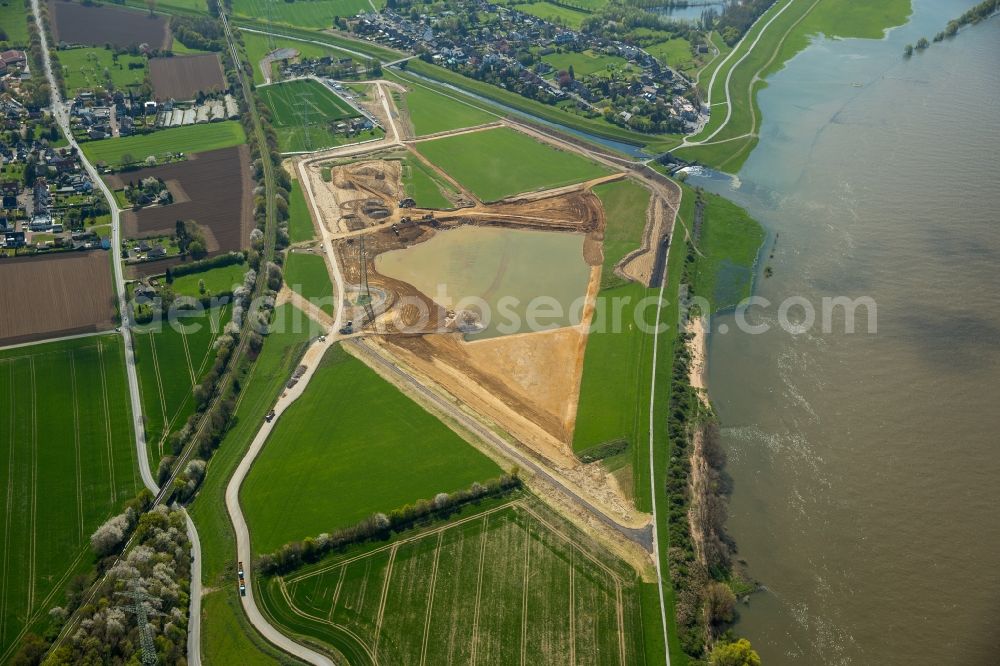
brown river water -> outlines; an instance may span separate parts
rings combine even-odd
[[[758,279],[756,293],[774,303],[770,308],[751,308],[750,321],[774,326],[760,335],[739,333],[733,314],[715,316],[709,346],[709,381],[712,399],[723,422],[734,486],[729,527],[752,574],[765,588],[742,607],[737,631],[751,639],[766,664],[1000,664],[1000,366],[1000,17],[995,17],[906,61],[901,56],[904,44],[930,37],[974,2],[915,0],[912,19],[882,40],[818,40],[772,77],[759,98],[764,118],[760,143],[734,182],[718,176],[691,179],[740,203],[765,225],[770,236],[760,264],[773,266],[773,277]],[[843,318],[833,317],[831,333],[822,331],[821,300],[834,296],[871,297],[877,305],[877,333],[869,334],[862,315],[854,334],[845,334]],[[796,336],[779,329],[778,303],[797,295],[815,306],[817,323]]]

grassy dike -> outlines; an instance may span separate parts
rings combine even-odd
[[[235,582],[235,537],[226,511],[225,490],[231,476],[259,428],[265,414],[274,402],[300,358],[309,337],[307,330],[295,330],[294,321],[304,322],[306,316],[287,303],[276,310],[276,322],[284,322],[283,330],[277,329],[271,333],[247,376],[241,379],[242,390],[232,425],[209,463],[204,484],[189,511],[199,528],[203,558],[202,583],[207,594],[203,597],[202,625],[202,650],[205,664],[250,664],[299,663],[266,643],[247,622],[241,607]]]
[[[732,72],[729,88],[733,108],[729,122],[722,126],[726,113],[726,106],[715,106],[710,122],[695,139],[705,139],[721,127],[721,131],[712,138],[709,145],[689,147],[675,151],[678,157],[732,173],[738,172],[757,142],[761,121],[761,114],[756,94],[767,85],[766,77],[780,70],[788,60],[806,47],[814,37],[821,34],[831,38],[880,38],[886,29],[903,24],[911,12],[911,0],[890,0],[873,5],[845,0],[783,0],[775,3],[747,34],[746,38],[729,60],[719,68],[712,91],[713,105],[726,98],[726,77]],[[763,36],[751,52],[749,47],[763,30]],[[780,16],[764,29],[769,20],[780,11]],[[700,83],[707,85],[711,77],[703,75]]]

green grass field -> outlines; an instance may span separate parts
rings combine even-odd
[[[623,284],[625,281],[614,274],[614,266],[630,252],[640,247],[650,198],[649,190],[630,180],[624,180],[598,185],[593,191],[601,201],[606,214],[606,227],[603,246],[604,260],[602,271],[601,287],[606,288]]]
[[[578,155],[550,147],[512,129],[503,127],[426,141],[416,144],[417,150],[484,201],[494,201],[518,193],[561,186],[610,174],[607,169]]]
[[[272,124],[278,136],[279,147],[282,152],[294,152],[309,151],[341,144],[353,140],[335,134],[334,127],[337,123],[360,115],[353,108],[323,85],[313,80],[296,80],[288,82],[258,87],[257,92],[272,112]]]
[[[142,160],[151,155],[161,157],[170,153],[182,153],[201,152],[244,144],[246,139],[242,125],[237,121],[224,121],[226,122],[186,126],[161,130],[150,134],[116,138],[84,142],[80,144],[84,153],[91,161],[117,165],[121,163],[123,156],[130,155],[137,160]]]
[[[724,65],[720,62],[712,94],[713,104],[726,98],[726,76],[733,71],[728,88],[732,103],[732,113],[727,123],[725,105],[714,106],[711,119],[704,130],[694,138],[720,143],[685,148],[677,151],[679,157],[733,173],[739,170],[756,144],[762,116],[755,95],[766,85],[766,77],[782,68],[787,61],[807,46],[811,37],[821,33],[831,37],[879,38],[887,28],[904,23],[911,10],[910,0],[893,0],[875,5],[839,0],[816,0],[812,2],[783,2],[779,0],[765,14],[763,19],[749,32],[744,42]],[[744,61],[738,63],[762,30],[764,35]],[[770,19],[785,6],[789,6],[772,23]],[[703,75],[701,83],[707,86],[710,78]]]
[[[20,637],[29,629],[39,633],[49,622],[49,609],[64,603],[63,591],[71,578],[94,565],[89,540],[91,533],[110,516],[120,511],[123,501],[134,496],[141,484],[138,474],[121,337],[114,335],[101,335],[0,351],[0,475],[4,490],[0,492],[0,526],[3,542],[0,558],[0,661],[8,663]]]
[[[439,492],[451,492],[501,474],[497,466],[417,404],[338,346],[328,351],[304,395],[283,414],[242,487],[241,498],[256,552],[271,552],[287,542],[350,525],[378,511],[388,511],[423,498],[430,499]]]
[[[230,477],[258,430],[265,414],[270,409],[298,362],[307,339],[317,333],[309,330],[309,320],[291,304],[277,307],[275,321],[260,354],[253,363],[248,375],[241,377],[242,391],[239,395],[233,424],[209,462],[206,478],[190,510],[198,528],[202,546],[202,573],[204,586],[215,590],[204,597],[202,648],[204,661],[208,664],[258,664],[297,663],[270,646],[247,624],[233,580],[236,563],[236,548],[231,524],[226,513],[224,495]]]
[[[765,237],[764,229],[742,208],[720,196],[705,192],[703,196],[706,202],[698,247],[702,254],[698,259],[693,280],[693,292],[710,300],[712,312],[733,307],[751,294],[757,256]],[[687,190],[685,196],[694,197],[694,191]]]
[[[30,13],[19,0],[3,0],[0,4],[0,29],[6,37],[0,36],[0,43],[6,48],[10,46],[28,46],[28,39],[27,18]]]
[[[214,360],[213,342],[228,320],[231,310],[228,306],[195,315],[176,318],[176,326],[164,321],[162,325],[135,328],[133,341],[146,430],[147,447],[151,468],[155,471],[162,457],[172,453],[167,442],[168,435],[181,429],[195,408],[192,391]]]
[[[249,268],[246,263],[238,263],[176,277],[170,287],[177,296],[189,296],[197,299],[207,296],[233,293],[234,285],[241,285]],[[204,280],[205,292],[200,291],[200,282]]]
[[[147,59],[143,56],[133,56],[125,54],[116,57],[111,49],[99,48],[80,48],[59,51],[57,55],[63,69],[65,90],[71,97],[81,90],[92,90],[98,87],[106,88],[109,76],[114,89],[126,90],[129,85],[142,85],[148,70]],[[130,69],[129,64],[141,64],[142,68]]]
[[[498,116],[446,93],[433,90],[424,84],[399,78],[388,72],[387,79],[403,81],[410,90],[403,96],[394,93],[397,103],[402,106],[409,118],[415,137],[451,130],[474,126],[496,121]]]
[[[402,159],[402,181],[408,196],[414,199],[419,207],[424,208],[447,209],[455,206],[445,195],[445,193],[457,194],[452,186],[420,160],[413,156],[407,156]]]
[[[334,303],[333,288],[324,256],[299,252],[289,252],[286,259],[284,269],[284,283],[290,288],[298,293],[328,314],[332,316]]]
[[[294,243],[312,240],[315,238],[315,230],[305,197],[302,188],[297,180],[293,180],[291,189],[289,193],[289,208],[288,231],[291,242]]]
[[[372,11],[372,5],[366,0],[296,0],[292,2],[274,2],[266,3],[259,0],[233,0],[232,9],[236,16],[243,17],[304,28],[319,29],[330,29],[333,25],[333,16],[349,17],[363,11]],[[380,9],[385,4],[383,0],[376,0],[375,5]]]
[[[562,25],[575,30],[580,28],[584,20],[592,14],[587,12],[543,1],[516,5],[516,10],[529,14],[558,25]]]
[[[647,47],[646,51],[663,62],[676,69],[682,71],[686,71],[695,66],[695,61],[691,51],[691,45],[689,41],[683,38],[673,38]]]
[[[627,63],[626,59],[616,56],[611,56],[593,52],[588,50],[583,52],[571,52],[555,53],[543,56],[542,60],[559,70],[568,71],[569,67],[573,66],[575,76],[580,77],[592,74],[608,73],[610,68],[619,67]]]
[[[644,623],[636,574],[530,496],[518,493],[506,500],[484,502],[482,506],[461,512],[448,522],[405,533],[388,543],[351,549],[283,577],[261,578],[257,588],[267,615],[288,633],[317,640],[343,654],[353,664],[389,663],[394,664],[649,664],[643,641]]]

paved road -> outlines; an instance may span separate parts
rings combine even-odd
[[[110,189],[84,154],[70,131],[69,112],[53,74],[46,33],[42,24],[38,0],[32,0],[31,5],[34,18],[40,37],[45,75],[50,87],[52,113],[72,148],[77,150],[81,163],[93,182],[99,188],[106,200],[111,212],[111,251],[113,255],[113,270],[119,310],[122,317],[122,324],[119,329],[123,338],[125,350],[127,382],[129,390],[137,459],[143,484],[155,495],[160,490],[151,472],[145,438],[145,429],[129,319],[120,249],[121,245],[120,210]],[[193,562],[190,595],[187,662],[195,666],[200,666],[200,638],[201,558],[200,542],[194,523],[187,517],[187,532],[192,545]]]

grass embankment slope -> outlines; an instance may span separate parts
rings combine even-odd
[[[498,120],[499,116],[484,109],[480,105],[467,101],[455,93],[449,94],[445,91],[438,91],[427,85],[418,81],[397,76],[391,72],[386,72],[385,77],[389,80],[400,82],[407,86],[408,90],[405,94],[393,91],[393,98],[409,120],[415,137],[484,124]]]
[[[291,289],[295,291],[328,314],[333,316],[333,288],[324,256],[314,254],[298,252],[289,252],[284,265],[284,283]]]
[[[160,130],[148,134],[84,142],[79,145],[86,156],[93,162],[104,162],[113,166],[121,164],[123,155],[131,155],[134,160],[141,161],[152,155],[160,159],[169,154],[201,152],[241,145],[247,141],[242,125],[237,121],[223,121],[225,122],[185,126]]]
[[[64,93],[71,98],[80,90],[93,90],[98,87],[107,88],[108,78],[115,89],[124,90],[130,85],[142,85],[148,71],[147,60],[144,56],[134,56],[126,54],[116,55],[111,49],[99,48],[79,48],[59,51],[57,55],[64,77]],[[130,65],[141,65],[132,69]]]
[[[313,377],[307,392],[285,412],[244,483],[241,496],[256,552],[270,552],[289,541],[351,525],[376,512],[387,512],[420,499],[430,499],[440,492],[451,492],[499,475],[502,470],[438,420],[339,346],[330,348]]]
[[[90,534],[140,488],[125,371],[124,347],[119,335],[101,335],[0,351],[0,481],[5,489],[0,494],[0,515],[4,515],[0,561],[0,662],[7,663],[25,630],[41,633],[48,624],[50,608],[63,605],[66,585],[75,575],[84,573],[95,564],[89,541]]]
[[[713,114],[705,130],[694,138],[709,141],[713,144],[679,149],[676,153],[679,157],[733,173],[738,171],[756,144],[761,122],[761,114],[756,98],[757,93],[766,86],[766,77],[781,69],[788,60],[807,46],[812,38],[821,34],[833,38],[880,38],[886,29],[904,23],[911,11],[910,0],[895,0],[874,4],[853,2],[849,0],[787,0],[777,2],[748,33],[743,42],[724,64],[720,63],[712,92]],[[731,97],[732,113],[726,123],[726,106],[717,104],[726,98],[726,81],[731,72],[728,90]],[[751,51],[751,46],[761,33],[761,39]],[[701,83],[707,86],[709,79],[703,75]]]
[[[562,186],[610,174],[609,170],[574,153],[556,149],[536,141],[527,135],[505,127],[500,127],[421,142],[415,146],[419,152],[484,201],[494,201],[519,193]]]
[[[207,593],[203,600],[202,649],[205,664],[252,664],[297,663],[267,644],[246,621],[234,581],[236,566],[235,539],[225,506],[225,489],[233,472],[255,436],[266,413],[274,403],[297,364],[309,335],[305,316],[291,305],[287,304],[276,309],[275,321],[262,350],[245,377],[240,378],[241,388],[233,423],[209,462],[204,483],[189,511],[198,528],[202,547],[202,577]]]
[[[173,321],[134,328],[133,345],[142,404],[147,446],[151,469],[155,472],[162,456],[174,454],[168,443],[169,435],[182,429],[195,407],[192,388],[199,383],[215,357],[213,345],[215,339],[226,323],[231,312],[230,307],[222,307],[195,314],[177,316]]]
[[[649,657],[642,642],[643,622],[635,573],[526,493],[517,493],[464,508],[449,519],[401,533],[390,541],[355,547],[282,577],[263,577],[257,587],[265,614],[287,633],[320,642],[343,654],[350,664],[372,664],[370,649],[383,664],[509,664],[658,663]]]
[[[289,194],[289,209],[288,230],[290,241],[294,243],[314,240],[315,236],[315,228],[301,186],[297,180],[293,180]]]

